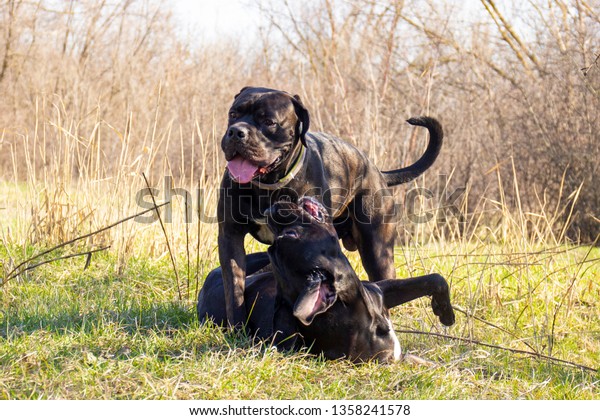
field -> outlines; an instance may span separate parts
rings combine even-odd
[[[570,365],[455,340],[403,332],[398,335],[404,350],[436,362],[435,368],[404,363],[381,365],[372,363],[356,366],[344,361],[328,361],[302,354],[280,354],[266,345],[255,344],[247,337],[228,333],[209,325],[199,327],[194,310],[193,296],[179,301],[172,268],[167,258],[148,258],[144,253],[130,259],[126,268],[119,272],[117,255],[109,252],[94,257],[88,269],[83,271],[85,257],[50,263],[12,281],[3,288],[0,352],[0,394],[4,398],[33,399],[41,398],[268,399],[580,399],[597,398],[600,386],[598,373]],[[600,362],[598,291],[598,251],[583,247],[562,247],[515,252],[511,247],[459,244],[438,244],[430,246],[398,248],[396,262],[400,276],[436,271],[445,274],[451,285],[454,305],[461,309],[454,327],[442,329],[424,300],[392,310],[395,329],[440,333],[555,357],[595,368]],[[217,264],[215,256],[200,269],[200,277]],[[20,256],[24,250],[12,250]],[[178,268],[185,273],[185,263]]]
[[[0,2],[0,27],[9,28],[0,37],[0,331],[0,399],[597,399],[600,394],[600,228],[597,157],[600,153],[600,81],[599,52],[600,9],[583,1],[532,2],[518,20],[491,1],[481,1],[482,18],[469,27],[426,0],[421,11],[393,2],[316,0],[302,13],[286,2],[282,12],[269,14],[269,1],[259,2],[272,38],[264,36],[257,51],[240,51],[232,40],[191,46],[180,38],[164,3],[151,1],[86,2]],[[195,313],[196,294],[206,274],[218,264],[215,215],[219,181],[225,164],[219,145],[232,97],[244,85],[267,85],[299,93],[311,113],[311,129],[331,132],[358,146],[382,169],[408,164],[421,155],[427,136],[404,122],[409,116],[427,114],[441,118],[447,136],[436,166],[418,180],[394,189],[400,209],[394,262],[398,278],[436,272],[448,279],[458,321],[450,328],[441,327],[425,298],[391,310],[403,350],[434,362],[433,367],[407,363],[354,365],[346,361],[329,361],[302,353],[282,353],[245,335],[198,323]],[[347,253],[357,273],[366,278],[357,253]],[[265,248],[248,237],[247,252]],[[151,198],[161,205],[158,219]]]

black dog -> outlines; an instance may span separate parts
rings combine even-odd
[[[388,187],[410,181],[424,172],[435,160],[441,147],[443,135],[441,125],[433,118],[423,117],[408,119],[409,124],[423,126],[429,130],[430,138],[426,151],[418,161],[406,168],[381,173],[364,154],[348,143],[324,133],[309,133],[309,114],[297,96],[271,89],[250,87],[244,89],[237,95],[229,112],[229,123],[221,145],[229,165],[222,180],[218,207],[219,217],[219,258],[222,269],[227,317],[230,326],[243,324],[247,316],[244,294],[246,275],[246,258],[243,240],[248,232],[263,243],[272,244],[274,239],[270,230],[264,225],[264,211],[285,196],[294,201],[303,196],[316,196],[326,207],[346,248],[359,251],[363,265],[372,282],[396,277],[393,263],[394,225],[391,220],[395,206]]]
[[[298,204],[287,202],[276,203],[267,213],[267,223],[276,238],[267,253],[251,254],[248,258],[248,273],[255,273],[271,263],[271,270],[252,275],[246,279],[245,304],[249,316],[247,326],[250,332],[264,339],[272,339],[279,348],[287,349],[307,346],[314,353],[333,359],[344,357],[356,362],[374,359],[385,362],[400,358],[400,347],[391,323],[388,309],[422,296],[432,296],[432,308],[444,325],[454,324],[454,313],[450,302],[448,285],[441,275],[435,274],[404,280],[384,280],[376,283],[360,281],[341,250],[338,237],[325,208],[313,198],[302,198]],[[224,302],[222,269],[218,268],[209,274],[199,294],[197,311],[200,321],[210,318],[219,325],[225,325],[227,318],[223,307]]]

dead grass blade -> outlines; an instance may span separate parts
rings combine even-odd
[[[178,294],[179,300],[182,301],[182,295],[180,285],[180,281],[174,257],[170,244],[167,232],[159,212],[154,195],[145,174],[143,172],[142,175],[148,190],[151,196],[155,211],[165,238],[165,240],[168,251],[173,268],[176,279],[176,283]]]

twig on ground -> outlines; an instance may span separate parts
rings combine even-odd
[[[501,350],[512,352],[512,353],[523,354],[536,357],[556,363],[568,365],[593,372],[598,373],[600,372],[600,368],[594,368],[558,358],[551,356],[547,356],[534,351],[523,350],[515,349],[493,344],[491,344],[467,338],[460,337],[437,333],[414,330],[394,330],[399,333],[422,335],[426,335],[440,338],[444,338],[468,343]]]
[[[10,277],[8,277],[1,283],[2,285],[9,280],[23,274],[25,272],[46,264],[65,259],[67,259],[85,255],[88,255],[84,269],[85,270],[89,265],[91,258],[91,254],[105,250],[111,247],[109,245],[100,248],[67,255],[54,258],[40,262],[30,266],[24,268]]]
[[[584,258],[580,262],[577,267],[577,271],[572,277],[571,281],[566,291],[561,298],[558,305],[555,310],[552,318],[551,331],[552,344],[554,340],[555,332],[555,327],[559,311],[560,311],[567,297],[571,292],[578,278],[580,278],[579,274],[584,263],[588,262],[587,259],[600,240],[600,234],[596,236],[596,237],[593,243],[589,248]],[[550,351],[553,349],[550,347]]]
[[[453,305],[453,309],[465,315],[494,328],[498,329],[516,339],[519,339],[515,334],[500,326],[494,324],[482,318],[476,316],[470,313],[465,310]],[[521,342],[533,351],[535,352],[535,349],[531,345],[524,341]]]
[[[0,284],[4,285],[8,281],[18,276],[23,272],[28,270],[30,268],[25,268],[24,270],[20,270],[23,266],[40,257],[48,254],[56,250],[64,247],[102,232],[112,228],[120,224],[151,211],[157,210],[159,208],[169,203],[167,202],[157,206],[155,206],[142,212],[127,217],[118,221],[93,232],[80,236],[60,244],[24,260],[13,268],[7,275],[3,282]],[[90,251],[84,252],[89,253]]]

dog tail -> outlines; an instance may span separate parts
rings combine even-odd
[[[441,125],[435,118],[422,116],[408,119],[407,122],[412,125],[425,127],[429,130],[430,138],[427,148],[423,155],[414,163],[407,167],[390,171],[382,171],[385,181],[389,187],[408,182],[418,177],[434,163],[439,153],[443,143],[443,130]]]

